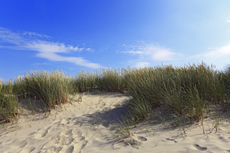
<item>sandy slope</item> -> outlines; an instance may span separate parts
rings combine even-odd
[[[173,130],[165,128],[162,124],[157,124],[153,121],[149,121],[141,124],[131,130],[132,134],[131,138],[126,140],[129,142],[134,142],[138,145],[128,145],[123,142],[119,142],[114,135],[113,127],[117,126],[116,118],[125,110],[124,102],[130,98],[126,94],[102,92],[101,95],[95,92],[89,93],[91,94],[83,93],[82,102],[78,101],[76,96],[72,101],[72,105],[68,104],[62,105],[62,108],[57,108],[51,111],[51,115],[46,117],[37,110],[34,116],[29,114],[31,114],[28,110],[24,108],[19,122],[1,130],[0,145],[0,152],[9,153],[19,152],[24,153],[30,152],[35,153],[39,152],[43,153],[48,152],[73,153],[77,152],[86,153],[91,153],[125,152],[123,153],[132,152],[185,152],[189,153],[194,152],[230,152],[230,141],[229,124],[225,123],[220,128],[216,135],[213,131],[210,135],[210,123],[205,124],[206,134],[203,134],[201,125],[194,125],[186,130],[187,136],[180,133],[184,133],[178,129]],[[39,108],[39,101],[36,101],[36,104]]]

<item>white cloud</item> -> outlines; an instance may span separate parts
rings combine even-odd
[[[159,61],[165,61],[174,60],[177,53],[173,52],[172,53],[172,49],[157,45],[153,43],[145,44],[147,43],[143,43],[140,45],[127,45],[123,44],[123,47],[128,51],[124,51],[121,53],[126,53],[134,55],[140,55],[140,56],[150,60]],[[148,58],[150,57],[151,59]]]
[[[223,15],[221,18],[225,20],[226,23],[230,23],[230,14],[226,15]]]
[[[139,42],[138,45],[129,45],[123,44],[122,46],[122,50],[125,50],[120,53],[129,54],[135,56],[135,59],[133,60],[128,60],[132,63],[136,63],[134,65],[134,67],[144,67],[145,65],[149,67],[150,63],[157,62],[164,62],[173,61],[177,59],[177,58],[182,55],[172,51],[172,49],[161,46],[154,43],[151,43]]]
[[[175,58],[173,56],[177,53],[171,52],[171,51],[167,49],[162,48],[158,50],[153,54],[152,53],[152,57],[154,60],[158,60],[165,61],[172,60]]]
[[[146,62],[138,62],[133,66],[137,68],[142,68],[150,66],[150,63]]]
[[[43,38],[41,37],[49,38],[49,36],[42,34],[41,34],[34,32],[28,32],[26,31],[21,34],[25,36],[36,37],[40,37]]]
[[[222,46],[218,48],[211,48],[212,51],[210,51],[203,53],[191,56],[187,58],[187,60],[191,60],[190,59],[194,61],[194,60],[199,61],[203,61],[207,64],[209,64],[209,65],[214,63],[217,67],[215,68],[219,69],[223,69],[226,65],[230,63],[229,59],[230,55],[230,43],[224,46]]]
[[[93,51],[93,49],[89,48],[85,49],[83,48],[79,48],[77,45],[76,47],[69,45],[66,46],[64,43],[58,43],[47,41],[37,39],[29,38],[29,39],[24,35],[28,35],[31,37],[35,37],[33,36],[40,37],[47,37],[49,36],[39,34],[34,32],[24,32],[22,35],[18,33],[14,33],[7,29],[3,28],[0,27],[0,40],[11,44],[15,46],[0,46],[2,48],[7,48],[21,50],[26,50],[37,51],[37,57],[44,58],[53,61],[57,61],[68,62],[73,63],[77,65],[84,66],[92,68],[98,68],[103,67],[96,63],[90,63],[92,62],[86,60],[82,57],[67,57],[59,55],[59,53],[66,53],[66,54],[72,51],[82,52],[83,50],[88,51]]]
[[[138,54],[146,54],[142,51],[124,51],[124,53],[135,54],[133,55]]]
[[[81,57],[67,57],[61,56],[53,52],[41,52],[37,54],[37,56],[43,58],[53,61],[60,61],[73,63],[77,65],[93,68],[98,68],[102,67],[100,65],[96,63],[92,63],[86,60]]]
[[[20,45],[24,41],[19,34],[15,33],[12,33],[10,30],[3,28],[0,27],[0,40],[4,41],[5,42],[11,43],[15,45]]]
[[[85,49],[85,51],[92,52],[94,52],[94,49],[90,48],[86,48],[88,49]]]
[[[81,52],[83,49],[84,48],[80,48],[71,46],[65,46],[65,44],[61,43],[57,43],[45,41],[37,40],[38,41],[34,41],[27,43],[25,43],[24,46],[26,48],[29,50],[33,50],[41,52],[45,52],[62,53],[66,53],[70,51],[77,51]]]
[[[188,57],[188,59],[195,58],[201,58],[206,59],[208,58],[210,60],[218,59],[228,56],[230,56],[230,44],[227,44],[227,45],[217,48],[210,48],[208,49],[213,49],[213,51],[211,51],[204,53],[195,55]]]
[[[213,51],[208,52],[202,55],[208,58],[220,58],[225,56],[229,56],[230,54],[230,44],[223,46]]]

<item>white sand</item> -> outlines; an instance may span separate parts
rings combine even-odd
[[[128,145],[123,142],[119,142],[114,135],[114,131],[110,128],[117,127],[117,123],[115,119],[120,116],[121,112],[124,111],[123,103],[130,98],[126,94],[102,92],[102,96],[93,92],[89,94],[84,93],[81,103],[75,100],[72,101],[72,105],[68,104],[62,105],[62,108],[57,108],[51,111],[51,115],[45,119],[44,114],[37,112],[33,115],[24,108],[20,119],[17,123],[7,127],[3,132],[3,127],[2,127],[0,139],[0,153],[14,153],[18,152],[23,153],[38,153],[36,152],[45,153],[57,152],[64,153],[101,153],[116,152],[123,153],[140,152],[144,153],[151,152],[157,153],[180,152],[186,153],[197,152],[230,152],[230,140],[229,125],[226,121],[222,124],[215,135],[215,131],[211,133],[209,128],[213,127],[210,123],[204,124],[206,134],[203,134],[202,127],[201,125],[194,125],[186,130],[187,137],[180,133],[184,133],[177,129],[165,129],[163,124],[157,124],[153,122],[149,122],[141,123],[131,130],[132,136],[125,141],[129,142],[134,142],[139,145]],[[37,105],[40,102],[36,101]]]

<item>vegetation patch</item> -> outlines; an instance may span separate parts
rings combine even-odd
[[[1,120],[10,121],[12,117],[16,116],[17,112],[17,95],[23,95],[24,98],[29,98],[33,97],[42,101],[47,111],[49,111],[57,105],[66,103],[70,97],[76,93],[89,92],[94,90],[116,92],[124,93],[125,89],[131,97],[127,111],[123,114],[123,118],[120,122],[120,127],[119,133],[124,133],[125,137],[130,136],[129,127],[139,123],[144,120],[149,119],[153,116],[158,116],[162,120],[166,120],[170,119],[174,124],[174,126],[190,124],[196,122],[203,121],[203,119],[209,116],[211,106],[216,105],[223,107],[223,112],[229,112],[230,86],[230,72],[228,68],[225,72],[219,72],[213,68],[203,63],[197,65],[189,65],[182,67],[165,66],[157,67],[149,67],[138,69],[133,68],[119,69],[110,68],[92,72],[82,71],[77,73],[75,77],[70,76],[61,71],[33,71],[25,73],[23,77],[19,77],[12,82],[10,80],[7,84],[1,81],[0,90],[0,110]]]

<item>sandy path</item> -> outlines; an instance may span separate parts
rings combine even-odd
[[[230,138],[229,125],[227,122],[219,129],[216,135],[213,131],[210,135],[208,126],[206,126],[206,134],[202,134],[202,129],[200,125],[195,125],[187,129],[187,136],[181,135],[182,131],[166,129],[162,124],[157,124],[153,121],[148,121],[138,125],[136,128],[132,129],[132,135],[129,142],[134,142],[139,145],[128,145],[122,142],[120,142],[114,137],[112,128],[117,126],[116,118],[126,109],[122,104],[130,97],[119,93],[113,93],[103,92],[101,95],[93,92],[89,94],[85,93],[82,98],[82,102],[77,101],[75,97],[71,104],[62,105],[62,108],[57,108],[51,111],[51,115],[46,119],[43,114],[37,113],[34,115],[26,115],[26,109],[17,124],[13,124],[19,128],[14,130],[16,131],[3,134],[0,138],[0,153],[14,153],[18,152],[23,153],[47,153],[51,152],[68,153],[94,153],[123,152],[123,153],[132,152],[185,152],[189,153],[194,152],[230,152]]]

